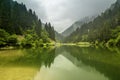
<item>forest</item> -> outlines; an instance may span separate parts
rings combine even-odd
[[[120,80],[120,22],[120,0],[0,0],[0,80]]]
[[[48,46],[48,43],[55,43],[55,41],[59,42],[70,43],[89,42],[93,44],[99,44],[113,46],[120,46],[120,1],[118,0],[117,1],[116,3],[112,4],[110,8],[109,8],[104,12],[99,15],[93,20],[89,22],[84,23],[68,36],[67,37],[63,37],[63,35],[55,31],[54,28],[51,24],[52,23],[43,23],[40,18],[36,15],[36,12],[31,9],[27,9],[25,5],[26,4],[21,3],[21,4],[16,1],[10,0],[0,0],[0,47],[11,46],[19,46],[26,47],[39,46],[43,46],[43,45],[45,42]]]
[[[22,2],[21,4],[15,1],[11,0],[0,0],[0,47],[11,46],[20,46],[25,47],[40,46],[44,44],[42,43],[50,43],[55,41],[55,31],[52,25],[50,24],[52,23],[42,23],[41,19],[39,19],[34,10],[33,12],[31,9],[27,9],[26,7]]]
[[[118,0],[117,1],[117,2],[111,5],[111,7],[104,12],[97,16],[94,20],[84,24],[79,28],[75,29],[77,30],[75,31],[71,34],[65,38],[63,42],[69,42],[67,43],[73,42],[71,43],[85,42],[89,42],[95,44],[99,44],[113,46],[120,46],[120,1]]]

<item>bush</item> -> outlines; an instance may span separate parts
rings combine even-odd
[[[8,37],[10,36],[9,33],[8,34],[5,30],[1,29],[0,30],[0,47],[3,47],[7,45]]]
[[[18,36],[14,34],[14,35],[9,36],[7,43],[8,45],[12,46],[16,46],[18,42],[17,37]]]
[[[115,40],[114,39],[110,39],[107,43],[107,46],[115,46]]]
[[[120,34],[116,39],[115,44],[117,45],[115,46],[120,46]]]

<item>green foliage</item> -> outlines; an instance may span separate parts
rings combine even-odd
[[[120,26],[115,27],[117,28],[111,30],[111,34],[112,32],[111,36],[112,36],[111,39],[106,43],[110,46],[120,46]]]
[[[82,37],[82,41],[87,41],[88,35],[83,35]]]
[[[0,0],[0,45],[9,45],[7,46],[16,45],[18,43],[22,43],[23,47],[24,46],[26,45],[30,47],[35,45],[35,44],[39,43],[40,40],[40,43],[42,39],[42,43],[50,42],[50,38],[51,39],[55,41],[55,32],[53,26],[52,28],[50,23],[44,28],[43,29],[43,24],[40,19],[39,20],[35,12],[30,9],[28,11],[26,7],[23,3],[20,4],[15,1],[11,0]],[[22,42],[18,42],[17,37],[17,35],[20,35],[25,37],[25,38]]]
[[[44,30],[43,29],[41,36],[41,37],[43,41],[43,43],[51,42],[50,41],[48,36],[50,35]]]
[[[41,37],[42,25],[41,20],[39,20],[35,28],[36,34],[39,36],[37,37]]]
[[[29,41],[26,39],[24,39],[21,44],[23,46],[21,47],[29,48],[33,47],[33,43],[32,45],[31,41]]]
[[[114,38],[118,37],[120,34],[120,26],[115,27],[117,28],[111,30],[112,34],[110,35]]]
[[[114,39],[110,39],[107,43],[107,46],[115,46],[115,40]]]
[[[22,44],[23,47],[27,47],[28,48],[34,46],[34,43],[37,38],[37,35],[31,30],[27,30],[25,36],[25,37],[21,44]]]
[[[12,46],[16,46],[18,42],[17,37],[18,36],[14,34],[14,35],[9,36],[8,39],[7,43]]]
[[[70,36],[66,37],[65,42],[77,42],[86,41],[90,42],[95,43],[95,41],[98,41],[98,43],[102,43],[101,42],[105,43],[109,42],[111,46],[114,42],[115,45],[120,45],[120,37],[119,39],[120,31],[120,27],[116,27],[119,26],[120,26],[120,3],[119,5],[117,1],[112,7],[114,8],[110,8],[105,11],[105,12],[98,16],[92,21],[88,23],[83,24],[81,27],[82,28],[77,28],[76,31],[73,32]]]
[[[39,48],[33,49],[35,48],[31,48],[29,49],[15,50],[7,50],[4,52],[2,53],[5,53],[0,55],[0,65],[1,63],[0,67],[2,66],[6,67],[4,66],[13,66],[11,67],[15,66],[22,67],[20,66],[24,67],[22,66],[27,67],[33,67],[31,68],[35,67],[39,68],[37,70],[41,67],[40,66],[44,64],[45,66],[49,67],[54,60],[55,56],[56,56],[55,53],[55,49],[51,48]],[[6,55],[4,54],[8,55],[10,54],[12,56],[3,56]]]
[[[120,46],[120,34],[116,39],[116,41],[115,41],[117,46]]]
[[[9,35],[10,34],[5,31],[6,30],[0,29],[0,47],[3,46],[5,46],[7,43]]]
[[[49,38],[50,38],[55,41],[55,31],[53,27],[52,27],[50,23],[48,25],[46,22],[45,27],[46,32],[47,31]]]
[[[0,29],[0,47],[7,46],[5,45],[10,46],[16,46],[17,42],[18,42],[17,37],[14,33],[14,35],[11,35],[4,30],[2,29]]]
[[[5,31],[6,30],[0,29],[0,36],[1,40],[2,38],[6,40],[7,40],[7,39],[9,35],[10,34]]]

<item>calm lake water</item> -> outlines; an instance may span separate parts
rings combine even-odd
[[[40,49],[42,48],[32,49],[13,50],[0,50],[0,80],[120,80],[120,49],[116,48],[111,48],[85,47],[67,46],[61,46],[63,47],[54,48]]]

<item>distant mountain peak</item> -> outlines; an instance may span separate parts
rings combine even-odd
[[[63,32],[62,31],[62,35],[65,37],[68,36],[78,28],[82,28],[80,27],[85,23],[87,23],[93,20],[94,20],[94,19],[96,16],[97,15],[90,17],[85,17],[75,22],[67,29]]]
[[[106,41],[107,42],[108,42],[113,39],[115,40],[115,37],[117,40],[117,36],[110,35],[108,34],[113,34],[113,31],[111,30],[117,30],[120,25],[119,20],[120,22],[119,16],[120,18],[120,0],[116,0],[116,2],[111,5],[111,7],[106,10],[104,10],[106,11],[100,14],[102,15],[100,15],[93,20],[92,22],[86,23],[87,24],[80,26],[82,27],[77,30],[73,32],[68,36],[65,38],[65,42],[79,42],[83,41],[87,42],[85,41],[95,42],[96,40],[100,42]],[[118,20],[116,24],[116,19]],[[114,33],[117,34],[118,34],[118,32]],[[111,44],[112,43],[108,44],[111,45]],[[111,24],[112,22],[112,26]],[[113,43],[114,45],[114,42]],[[119,46],[119,43],[118,44]]]

